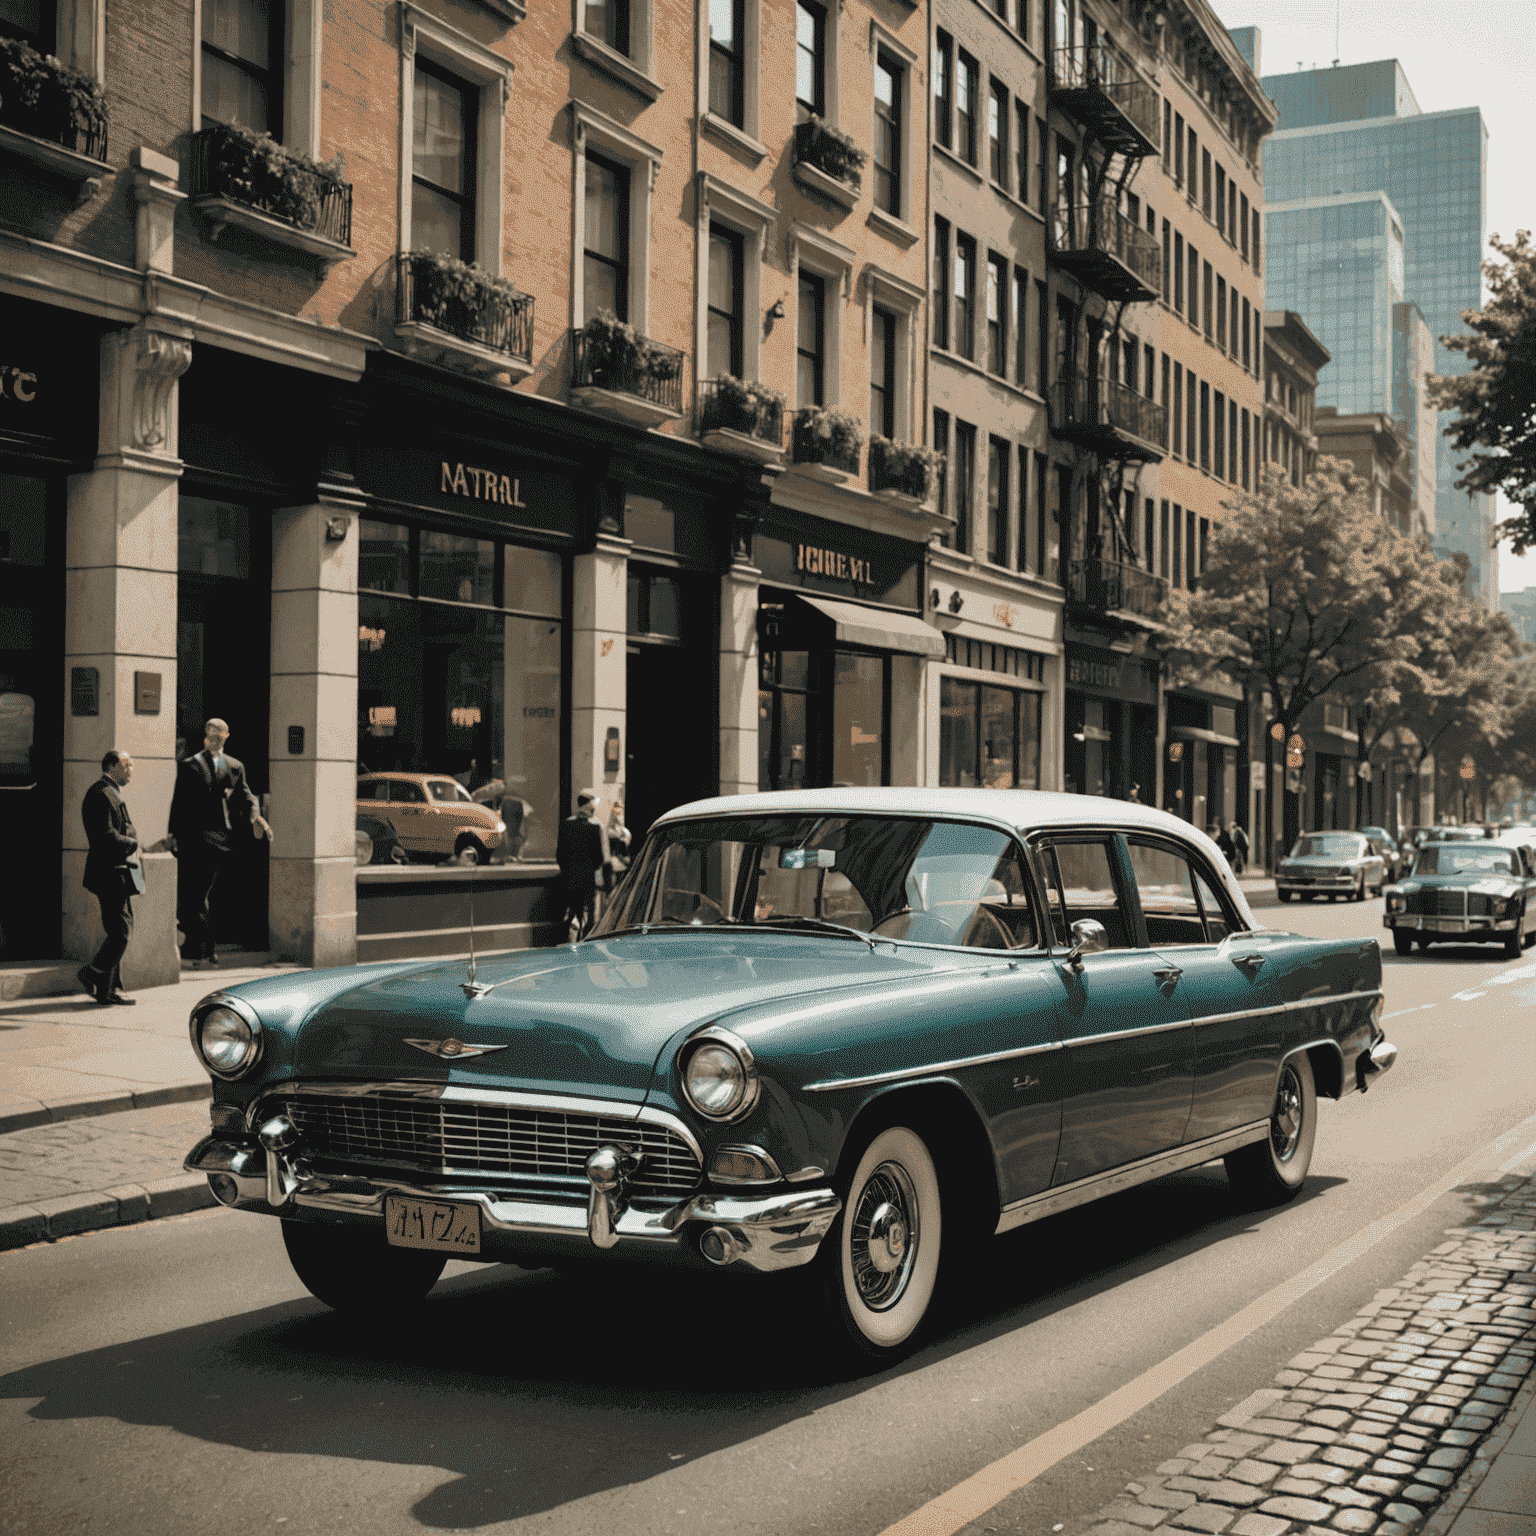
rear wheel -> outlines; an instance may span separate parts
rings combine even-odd
[[[1399,957],[1405,957],[1411,954],[1413,946],[1413,939],[1411,934],[1404,930],[1393,930],[1393,939],[1395,951]]]
[[[327,1225],[285,1220],[281,1224],[285,1247],[295,1273],[311,1294],[334,1310],[354,1316],[377,1319],[388,1317],[422,1300],[436,1282],[447,1262],[447,1254],[392,1246],[386,1240],[382,1226]]]
[[[944,1235],[940,1184],[934,1161],[921,1135],[907,1127],[893,1126],[878,1132],[863,1150],[842,1193],[844,1206],[822,1245],[819,1257],[826,1300],[841,1339],[856,1355],[871,1361],[895,1360],[909,1346],[924,1320],[934,1295]]]
[[[454,849],[455,858],[468,862],[464,856],[470,855],[474,864],[483,864],[488,862],[488,854],[481,844],[472,835],[464,834],[457,839]]]
[[[1252,1205],[1279,1205],[1293,1198],[1302,1186],[1310,1166],[1316,1131],[1316,1091],[1310,1060],[1300,1052],[1282,1063],[1267,1139],[1226,1155],[1224,1161],[1230,1184],[1239,1197]]]

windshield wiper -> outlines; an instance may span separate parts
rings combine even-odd
[[[801,931],[821,933],[841,937],[850,937],[867,943],[873,953],[878,942],[868,934],[850,926],[815,917],[798,915],[769,916],[748,926],[757,927],[774,927],[789,931]]]

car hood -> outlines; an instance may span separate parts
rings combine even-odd
[[[370,979],[325,1001],[308,1015],[288,1040],[288,1069],[299,1078],[435,1080],[640,1102],[651,1087],[659,1053],[671,1036],[737,1010],[844,990],[866,995],[873,988],[900,988],[944,965],[940,953],[826,938],[679,934],[656,937],[633,936],[497,957],[479,963],[477,981],[492,989],[480,998],[465,997],[466,965],[461,961],[419,966]],[[446,1059],[407,1043],[452,1040],[493,1050]]]
[[[1340,854],[1331,856],[1316,855],[1302,856],[1288,856],[1281,861],[1282,867],[1304,870],[1341,867],[1360,862],[1372,855],[1366,854]]]

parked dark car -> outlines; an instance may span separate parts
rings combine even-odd
[[[1375,853],[1383,858],[1387,881],[1395,881],[1411,866],[1412,860],[1411,852],[1405,846],[1398,843],[1386,829],[1367,825],[1361,831]]]
[[[1384,925],[1392,930],[1397,955],[1408,956],[1415,944],[1426,950],[1433,942],[1502,942],[1508,957],[1518,958],[1536,927],[1536,879],[1532,879],[1521,850],[1485,840],[1477,844],[1462,840],[1426,844],[1419,850],[1410,877],[1386,889]]]
[[[592,936],[572,946],[502,955],[478,965],[400,962],[263,980],[208,995],[192,1010],[191,1043],[214,1080],[213,1131],[186,1158],[224,1205],[280,1218],[288,1254],[303,1283],[329,1306],[391,1320],[432,1286],[449,1257],[527,1265],[615,1264],[613,1299],[624,1296],[623,1265],[646,1262],[776,1272],[812,1266],[837,1336],[862,1357],[887,1358],[909,1347],[928,1313],[940,1273],[970,1242],[1219,1157],[1242,1197],[1259,1205],[1290,1199],[1307,1177],[1319,1100],[1360,1091],[1396,1057],[1382,1033],[1381,955],[1373,940],[1308,938],[1261,929],[1211,840],[1157,809],[1093,797],[987,790],[832,789],[701,801],[660,817]]]

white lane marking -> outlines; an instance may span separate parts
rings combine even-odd
[[[886,1529],[881,1536],[952,1536],[1057,1464],[1124,1422],[1290,1307],[1295,1302],[1410,1221],[1470,1175],[1491,1169],[1491,1159],[1536,1123],[1534,1114],[1467,1158],[1415,1195],[1189,1344],[1080,1413],[987,1466]]]
[[[1474,1000],[1487,996],[1487,990],[1468,990],[1454,994],[1452,1000],[1459,1001],[1467,1001]]]
[[[1509,1172],[1536,1153],[1536,1142],[1533,1142],[1512,1158],[1498,1167],[1497,1171],[1502,1174]]]
[[[1536,964],[1527,963],[1497,974],[1488,978],[1485,985],[1506,985],[1527,978],[1536,979]]]

